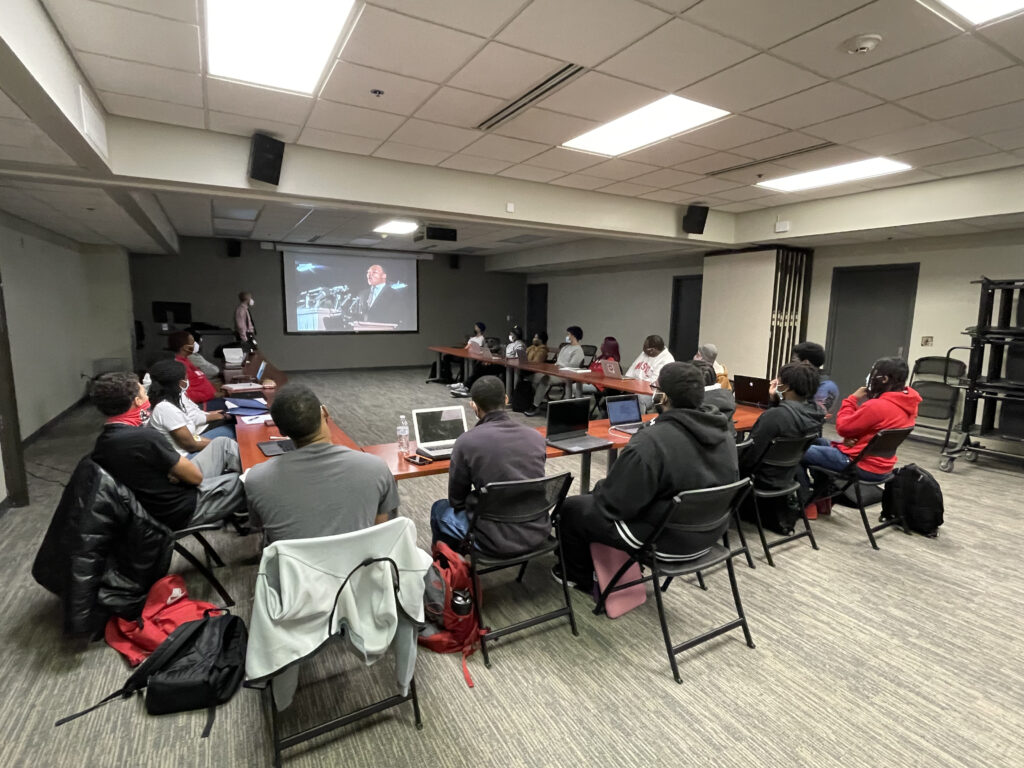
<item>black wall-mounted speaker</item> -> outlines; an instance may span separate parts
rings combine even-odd
[[[682,228],[685,233],[690,234],[703,234],[709,210],[708,206],[694,205],[689,205],[682,221]]]
[[[252,138],[249,165],[249,178],[275,185],[279,182],[285,144],[278,140],[260,133],[255,133]]]
[[[236,239],[226,239],[227,252],[227,256],[231,258],[239,258],[241,255],[241,241]]]

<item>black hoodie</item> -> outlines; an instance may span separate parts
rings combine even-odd
[[[635,549],[647,538],[671,505],[673,497],[681,491],[707,488],[732,483],[739,479],[736,450],[732,424],[728,418],[714,409],[672,409],[659,416],[653,426],[638,431],[622,451],[605,479],[596,485],[593,493],[597,511],[613,524],[628,548]],[[686,554],[694,550],[692,537],[685,544],[673,549],[671,540],[664,538],[659,543],[659,552]],[[705,547],[715,542],[708,540]]]
[[[797,437],[813,434],[820,434],[824,418],[824,414],[814,401],[796,401],[783,399],[779,404],[767,410],[759,417],[750,433],[753,444],[744,451],[740,465],[742,476],[748,476],[776,437]],[[755,486],[764,489],[782,489],[793,482],[796,469],[764,467],[755,479]]]

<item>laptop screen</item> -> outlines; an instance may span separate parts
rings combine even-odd
[[[257,371],[255,378],[257,382],[261,382],[263,378],[266,369],[267,363],[266,361],[262,361]]]
[[[462,406],[414,410],[413,415],[416,443],[421,444],[429,444],[444,441],[454,440],[466,431],[465,411]]]
[[[615,426],[623,424],[634,424],[642,421],[638,397],[634,395],[627,395],[623,396],[609,396],[605,400],[610,426]]]
[[[764,378],[751,377],[736,375],[734,379],[735,398],[737,402],[754,405],[767,408],[771,406],[771,399],[769,395],[769,381]]]
[[[559,400],[549,402],[547,414],[547,438],[551,439],[571,433],[586,433],[589,424],[590,398],[578,398],[576,399]]]

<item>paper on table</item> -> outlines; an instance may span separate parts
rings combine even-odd
[[[271,414],[257,414],[259,415],[242,416],[241,419],[242,423],[247,424],[262,424],[272,420]]]
[[[231,400],[226,400],[225,403],[227,409],[234,409],[238,407],[239,407],[236,403],[229,401]]]
[[[267,402],[265,398],[254,398],[255,402],[259,403],[263,405],[267,405]]]

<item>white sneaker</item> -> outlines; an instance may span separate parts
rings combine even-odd
[[[461,382],[457,382],[450,384],[447,386],[451,389],[457,389],[463,387],[463,383]]]

